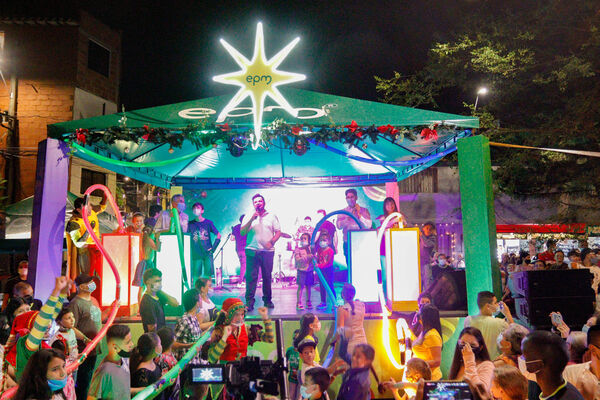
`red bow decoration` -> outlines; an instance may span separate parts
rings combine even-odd
[[[86,134],[89,132],[88,129],[83,129],[81,128],[76,130],[76,137],[77,141],[84,145],[86,144]]]
[[[218,126],[222,131],[227,132],[231,131],[231,127],[227,124],[229,123],[225,123],[224,125],[218,125]]]
[[[358,138],[362,138],[363,134],[363,133],[362,131],[358,131],[357,133],[356,131],[356,135]]]
[[[427,141],[430,140],[436,140],[438,139],[437,130],[434,128],[437,127],[437,124],[433,126],[433,129],[429,128],[424,128],[421,132],[421,138]]]
[[[153,136],[152,131],[154,131],[150,129],[148,125],[144,125],[143,127],[144,129],[147,133],[142,136],[143,139],[148,141],[149,139],[150,141]]]
[[[350,125],[346,125],[345,128],[348,128],[349,131],[353,133],[357,130],[359,126],[358,125],[355,120],[352,120],[351,124]]]
[[[383,134],[387,132],[389,132],[391,136],[399,132],[398,131],[398,130],[393,127],[393,126],[389,124],[386,126],[380,126],[377,128],[379,132]]]
[[[303,125],[299,126],[295,126],[291,128],[293,129],[291,129],[293,134],[296,135],[297,135],[302,131]]]

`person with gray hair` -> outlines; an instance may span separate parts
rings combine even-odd
[[[186,205],[184,196],[181,194],[177,194],[172,196],[171,201],[171,209],[166,210],[162,211],[158,218],[156,222],[155,228],[155,232],[167,232],[171,230],[171,226],[172,210],[174,208],[178,210],[179,215],[179,219],[182,232],[187,232],[188,228],[189,216],[185,213]]]
[[[498,337],[497,344],[501,352],[500,356],[493,361],[496,367],[506,364],[518,367],[518,357],[522,354],[521,349],[521,341],[528,335],[529,330],[523,326],[516,323],[511,323]]]
[[[583,362],[583,356],[587,349],[587,333],[580,331],[572,331],[567,338],[566,341],[569,352],[570,359],[569,364],[579,364]]]

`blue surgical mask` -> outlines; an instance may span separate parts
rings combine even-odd
[[[186,204],[183,202],[177,204],[177,208],[179,212],[184,212],[186,208]]]
[[[302,386],[300,388],[300,393],[302,398],[305,399],[310,399],[312,395],[308,393],[306,387]]]
[[[93,281],[92,281],[87,285],[88,287],[88,291],[91,293],[95,291],[97,287],[96,288],[96,283]]]
[[[68,376],[66,375],[64,379],[60,380],[53,380],[51,379],[47,380],[48,385],[51,391],[54,392],[63,389],[66,385]]]
[[[438,262],[439,266],[444,267],[442,266],[446,266],[446,260],[444,259],[439,259]]]
[[[301,243],[302,247],[304,247],[308,246],[308,241],[302,241]]]
[[[321,248],[327,248],[329,244],[328,243],[327,241],[320,241],[320,243],[319,243]]]

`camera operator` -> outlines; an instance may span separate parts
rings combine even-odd
[[[227,298],[224,302],[215,322],[215,327],[208,348],[208,361],[212,364],[219,363],[224,364],[228,362],[239,360],[247,355],[247,351],[249,343],[249,338],[245,322],[246,307],[240,299],[236,298]],[[274,337],[273,324],[268,315],[268,308],[259,306],[258,311],[264,324],[265,330],[259,333],[258,340],[270,343],[274,343]],[[214,399],[218,397],[223,388],[222,384],[211,385],[212,398]],[[229,398],[226,393],[225,398]]]

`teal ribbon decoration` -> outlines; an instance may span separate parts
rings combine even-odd
[[[152,399],[159,395],[166,388],[174,384],[178,376],[184,368],[192,359],[197,354],[198,350],[210,337],[214,328],[212,326],[208,331],[203,334],[193,346],[189,349],[178,363],[172,368],[157,382],[146,387],[133,398],[133,400],[139,400]]]
[[[180,261],[182,272],[183,282],[186,290],[190,290],[189,282],[187,277],[185,261],[185,256],[183,238],[183,233],[181,227],[178,210],[176,208],[172,208],[171,228],[172,233],[174,228],[177,238],[179,254]]]
[[[99,161],[114,165],[125,167],[140,168],[152,168],[165,166],[187,160],[191,158],[197,157],[214,148],[210,146],[201,149],[195,152],[178,157],[162,161],[148,162],[136,162],[113,159],[96,153],[72,141],[70,145],[73,149]]]

